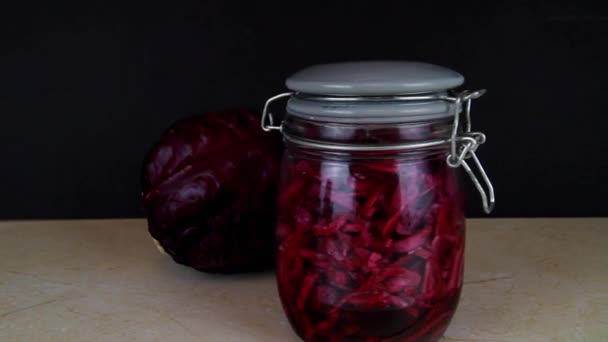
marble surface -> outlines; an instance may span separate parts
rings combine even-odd
[[[210,276],[173,263],[169,258],[160,254],[149,237],[143,220],[88,220],[70,221],[0,222],[0,341],[114,341],[298,341],[288,325],[280,306],[272,273],[231,276]],[[459,308],[443,341],[608,341],[608,219],[477,219],[468,221],[465,285]]]

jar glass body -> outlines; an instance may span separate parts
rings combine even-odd
[[[462,283],[464,247],[464,228],[463,196],[455,169],[446,164],[446,146],[430,150],[369,152],[358,151],[338,152],[286,142],[279,190],[278,207],[276,266],[278,289],[283,307],[294,330],[306,341],[437,341],[444,332],[457,306]],[[319,137],[325,135],[344,143],[371,144],[423,140],[449,134],[449,120],[435,122],[385,126],[381,125],[332,125],[292,119],[285,122],[285,133],[296,132],[302,137]]]

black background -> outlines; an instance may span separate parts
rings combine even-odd
[[[176,119],[206,111],[239,106],[261,108],[266,98],[284,90],[283,79],[294,71],[311,64],[346,60],[391,59],[419,60],[447,66],[467,76],[467,89],[487,88],[490,92],[474,104],[474,127],[488,134],[488,143],[479,152],[497,190],[496,216],[607,216],[608,187],[605,180],[608,163],[607,69],[608,13],[590,3],[544,1],[476,2],[382,1],[270,2],[190,1],[100,1],[20,3],[2,9],[0,76],[1,131],[0,136],[0,218],[116,217],[141,216],[139,177],[142,155],[168,125]],[[470,186],[468,211],[473,217],[482,213],[477,193]]]

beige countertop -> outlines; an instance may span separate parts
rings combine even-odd
[[[78,221],[0,222],[0,341],[210,341],[297,341],[281,310],[272,273],[228,276],[210,276],[176,264],[158,252],[148,234],[144,220],[88,220]],[[608,219],[475,219],[468,221],[465,285],[459,307],[443,341],[608,341]]]

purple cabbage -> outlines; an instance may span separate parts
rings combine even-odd
[[[145,158],[142,175],[143,201],[150,234],[175,261],[205,272],[228,273],[251,271],[269,268],[273,265],[273,231],[275,216],[275,199],[281,149],[280,138],[261,131],[258,115],[250,111],[238,109],[211,113],[180,120],[167,129]]]

